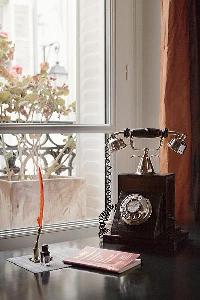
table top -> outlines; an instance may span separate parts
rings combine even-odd
[[[7,261],[6,258],[30,254],[32,249],[25,249],[10,251],[0,252],[0,300],[9,300],[13,299],[18,300],[42,300],[46,299],[51,300],[57,300],[102,299],[116,300],[121,299],[145,299],[152,300],[162,299],[193,300],[200,299],[200,229],[197,228],[190,233],[190,242],[174,256],[160,255],[149,253],[141,253],[143,264],[141,268],[137,269],[132,269],[119,275],[73,268],[67,268],[39,274],[34,274]],[[56,244],[49,246],[55,251],[66,248],[82,248],[87,245],[99,247],[99,241],[97,237]]]

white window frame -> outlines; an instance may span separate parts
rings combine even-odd
[[[116,130],[115,117],[116,113],[115,110],[116,106],[115,83],[115,53],[116,49],[115,44],[115,29],[116,27],[115,18],[116,0],[105,0],[106,6],[106,47],[105,51],[106,61],[106,101],[105,105],[106,115],[106,124],[98,125],[89,125],[79,124],[67,125],[63,122],[52,124],[14,124],[10,123],[6,124],[0,124],[0,134],[35,133],[61,133],[65,134],[70,133],[110,133]],[[62,232],[67,231],[71,232],[72,229],[83,229],[82,233],[85,235],[95,235],[98,231],[98,219],[90,219],[92,220],[87,220],[56,224],[48,225],[44,226],[43,233],[52,233],[45,236],[45,242],[56,241],[55,232],[60,232],[58,240],[62,240]],[[14,248],[18,242],[20,247],[25,243],[24,245],[29,246],[29,241],[33,242],[30,236],[37,233],[37,227],[31,227],[31,228],[4,230],[0,231],[0,250],[2,250],[13,247],[13,242],[11,238],[15,237],[19,238],[14,243]],[[27,237],[26,240],[22,239],[23,237]],[[5,243],[1,243],[3,239]],[[70,239],[73,239],[72,234]]]

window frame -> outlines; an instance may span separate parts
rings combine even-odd
[[[105,108],[106,114],[105,118],[106,124],[98,125],[90,124],[65,124],[68,122],[41,123],[43,124],[35,123],[0,123],[0,134],[14,134],[21,133],[19,134],[33,133],[37,134],[44,133],[61,133],[65,134],[70,133],[103,133],[107,134],[115,131],[116,127],[116,50],[116,0],[104,0],[105,2],[105,54]],[[73,229],[82,229],[86,231],[86,235],[94,235],[98,229],[98,219],[91,219],[89,220],[85,220],[48,225],[44,226],[43,233],[51,233],[60,232],[61,236],[63,231],[70,231]],[[13,244],[5,240],[16,237],[19,238],[37,234],[37,227],[30,227],[28,228],[24,228],[5,230],[0,230],[0,240],[4,240],[8,246]],[[25,245],[29,245],[26,242]]]

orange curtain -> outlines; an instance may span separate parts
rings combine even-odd
[[[175,130],[187,134],[187,148],[185,154],[181,157],[169,149],[165,143],[163,148],[161,150],[160,160],[161,170],[162,173],[176,173],[176,220],[178,224],[187,223],[192,220],[192,215],[190,206],[191,184],[191,125],[190,102],[190,73],[189,50],[189,22],[188,18],[189,10],[189,0],[161,0],[161,97],[160,120],[160,127],[162,128],[166,127],[171,130]]]
[[[200,221],[200,0],[190,0],[189,3],[190,4],[189,11],[190,45],[190,96],[192,133],[192,194],[191,192],[192,198],[193,207],[194,209],[195,221]]]

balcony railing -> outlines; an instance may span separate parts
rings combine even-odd
[[[34,175],[34,170],[37,165],[39,165],[44,169],[44,173],[49,175],[54,174],[58,175],[63,174],[70,176],[72,175],[73,167],[73,162],[76,155],[76,134],[53,134],[46,133],[42,134],[0,134],[0,175],[7,175],[9,171],[13,175]]]

